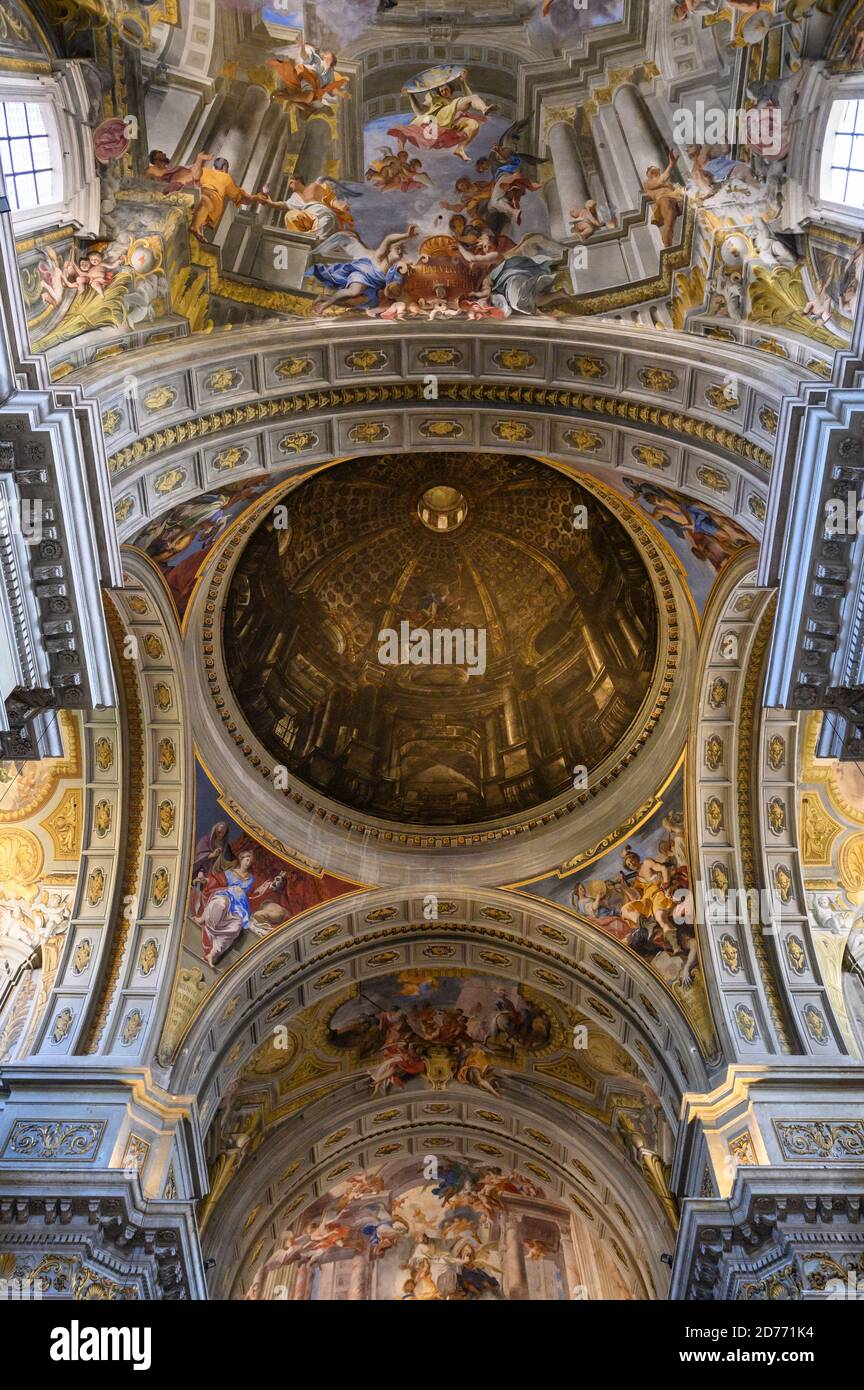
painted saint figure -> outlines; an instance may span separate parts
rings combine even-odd
[[[297,58],[269,58],[266,65],[276,72],[284,85],[273,93],[272,100],[288,108],[304,109],[308,112],[337,105],[339,97],[347,97],[348,77],[336,70],[337,56],[332,50],[316,51],[301,38],[298,43]]]
[[[331,292],[319,297],[313,306],[317,312],[335,305],[344,304],[353,307],[374,307],[378,304],[379,296],[391,286],[399,287],[408,271],[408,265],[402,258],[406,242],[416,235],[416,228],[412,224],[404,232],[388,234],[373,251],[356,237],[350,239],[362,254],[349,261],[313,264],[307,273],[319,280]]]
[[[451,149],[458,158],[469,163],[464,147],[475,139],[482,124],[497,108],[469,89],[464,68],[456,66],[443,66],[424,71],[408,83],[403,90],[408,97],[414,114],[409,124],[392,126],[387,133],[398,141],[401,150],[407,143],[426,149]]]
[[[190,229],[193,236],[203,245],[208,244],[203,234],[204,227],[208,227],[214,230],[218,227],[225,210],[226,202],[230,201],[238,208],[244,204],[266,203],[268,200],[264,194],[248,192],[237,184],[231,175],[228,161],[221,157],[213,159],[212,168],[204,168],[201,173],[199,184],[201,199],[193,214]]]
[[[677,221],[683,210],[686,197],[684,187],[672,181],[672,173],[677,163],[678,155],[673,151],[668,151],[668,162],[663,172],[654,164],[648,166],[642,187],[655,208],[651,219],[653,224],[659,227],[663,246],[669,248],[673,243]]]
[[[268,205],[285,212],[284,225],[288,230],[311,234],[320,240],[341,230],[353,230],[354,220],[345,193],[349,191],[343,185],[335,186],[332,181],[319,179],[306,183],[295,175],[288,179],[289,199],[279,202],[270,200],[268,188],[262,189],[262,199],[268,200]]]

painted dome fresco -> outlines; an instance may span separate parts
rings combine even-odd
[[[572,788],[575,768],[593,769],[607,757],[633,723],[651,682],[657,646],[657,619],[650,581],[635,545],[620,522],[575,480],[535,460],[501,455],[408,455],[358,460],[319,474],[290,493],[253,535],[233,576],[226,615],[225,642],[230,677],[246,718],[274,758],[336,801],[387,819],[439,825],[469,823],[530,809]]]

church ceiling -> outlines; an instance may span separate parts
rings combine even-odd
[[[632,724],[649,688],[657,654],[657,619],[653,592],[642,560],[620,523],[575,482],[537,462],[508,456],[447,454],[363,460],[326,471],[296,488],[248,541],[232,577],[224,617],[229,681],[247,719],[273,757],[339,802],[391,820],[428,824],[467,824],[530,809],[572,787],[576,764],[591,770],[604,760]],[[465,653],[452,649],[456,633],[467,645]]]
[[[771,610],[753,577],[775,447],[799,390],[828,401],[836,357],[851,347],[864,248],[855,218],[819,196],[826,96],[864,75],[864,0],[477,0],[289,0],[0,0],[1,151],[13,202],[39,177],[58,195],[10,218],[31,349],[45,356],[55,401],[75,412],[121,546],[123,583],[106,600],[119,707],[60,719],[63,756],[0,770],[0,1063],[120,1059],[141,1093],[106,1134],[104,1163],[147,1203],[185,1201],[219,1297],[421,1299],[652,1297],[666,1288],[683,1195],[726,1196],[769,1129],[743,1108],[751,1071],[792,1048],[795,1007],[809,1061],[864,1046],[864,779],[854,765],[817,759],[817,720],[758,707]],[[782,908],[731,934],[693,901],[704,880],[724,890],[773,883]],[[57,155],[55,170],[11,167],[17,84],[36,81],[54,126],[26,140]],[[688,1103],[716,1109],[709,1143],[696,1125],[676,1128]]]
[[[20,239],[20,265],[34,347],[49,353],[58,377],[134,348],[246,322],[365,319],[380,327],[458,318],[483,324],[533,317],[571,326],[588,317],[634,324],[652,332],[677,330],[780,354],[823,376],[849,339],[862,257],[854,234],[819,224],[804,167],[807,132],[799,104],[815,69],[842,74],[860,67],[854,6],[841,20],[835,0],[797,5],[787,15],[776,1],[654,9],[642,0],[608,0],[575,10],[568,0],[494,0],[483,10],[352,0],[279,9],[250,1],[216,7],[213,26],[196,26],[183,5],[45,0],[30,11],[4,0],[3,49],[9,66],[43,63],[56,53],[87,60],[90,142],[84,161],[98,185],[100,213]],[[712,119],[740,109],[740,129]],[[691,103],[698,78],[709,100]]]

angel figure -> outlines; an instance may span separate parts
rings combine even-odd
[[[595,200],[587,200],[583,208],[575,207],[570,210],[571,229],[583,242],[587,241],[594,232],[604,227],[612,229],[617,225],[617,221],[607,208],[602,211],[609,214],[604,219]]]
[[[371,162],[365,173],[365,178],[381,191],[396,191],[407,192],[431,186],[432,180],[423,169],[421,159],[417,157],[410,158],[404,147],[395,152],[389,145],[379,150],[379,157]]]
[[[412,223],[405,231],[388,234],[375,249],[368,248],[357,236],[340,234],[331,237],[319,248],[325,252],[331,249],[346,249],[355,253],[352,260],[329,263],[315,263],[306,271],[331,291],[315,300],[313,307],[317,312],[342,304],[360,308],[377,306],[380,295],[393,286],[399,287],[409,271],[409,264],[403,258],[406,243],[416,237],[417,229]]]
[[[394,1248],[402,1238],[410,1234],[407,1222],[399,1216],[391,1214],[381,1202],[375,1213],[359,1227],[359,1233],[368,1239],[371,1259],[381,1258],[390,1249]]]
[[[674,238],[676,224],[683,210],[686,196],[683,186],[672,182],[672,172],[677,163],[678,157],[676,152],[669,150],[667,154],[667,164],[664,170],[653,164],[647,167],[643,188],[654,208],[651,220],[653,224],[659,227],[663,246],[667,248],[671,246]]]
[[[42,302],[54,308],[58,308],[62,302],[67,284],[64,274],[67,266],[70,270],[73,258],[69,258],[62,266],[52,246],[45,246],[44,250],[47,261],[40,261],[38,265],[38,271],[42,284],[40,298]]]
[[[479,174],[492,173],[493,186],[489,199],[489,210],[508,216],[514,216],[518,225],[521,221],[521,200],[525,193],[538,191],[542,185],[532,177],[542,165],[549,163],[548,158],[528,153],[518,149],[519,140],[529,122],[529,117],[512,123],[493,145],[489,155],[476,160],[476,167]]]
[[[422,149],[451,149],[455,156],[470,163],[464,147],[476,138],[481,125],[497,108],[469,88],[465,69],[454,64],[426,70],[407,83],[403,89],[415,114],[409,124],[392,126],[386,134],[397,140],[401,150],[408,142]]]
[[[100,252],[91,250],[87,256],[81,258],[77,265],[75,277],[75,285],[79,293],[91,288],[99,297],[104,297],[105,291],[116,273],[122,266],[122,262],[105,260]]]
[[[836,935],[840,935],[848,931],[855,918],[854,909],[848,908],[840,895],[832,897],[828,892],[814,894],[810,903],[811,915],[816,926],[821,929]]]
[[[818,323],[825,325],[829,323],[834,313],[834,309],[828,289],[831,278],[830,270],[822,279],[815,282],[811,296],[805,304],[803,309],[803,313]]]
[[[385,1183],[381,1175],[381,1168],[373,1173],[361,1173],[353,1175],[346,1180],[345,1187],[336,1203],[336,1209],[339,1213],[353,1202],[368,1197],[381,1195],[385,1190]]]
[[[316,51],[301,37],[298,42],[298,53],[296,58],[283,57],[267,59],[267,65],[275,71],[284,85],[273,93],[273,99],[288,107],[300,107],[309,110],[336,106],[340,97],[347,97],[348,77],[336,70],[337,56],[332,50]]]
[[[540,294],[552,288],[556,278],[551,268],[562,261],[561,249],[539,233],[531,233],[509,249],[501,250],[492,234],[479,238],[476,252],[470,252],[461,244],[457,245],[458,252],[468,263],[485,272],[479,288],[470,298],[481,304],[487,303],[501,311],[506,318],[515,312],[527,314],[543,313],[536,307]],[[548,248],[538,254],[528,255],[528,250],[537,247]],[[555,254],[547,254],[550,246]]]

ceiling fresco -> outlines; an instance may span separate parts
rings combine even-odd
[[[854,72],[862,69],[861,21],[854,6],[839,22],[836,0],[781,5],[779,0],[736,0],[735,5],[607,0],[577,9],[567,0],[495,0],[469,13],[453,5],[308,3],[291,12],[247,1],[216,6],[213,25],[192,31],[176,0],[147,4],[45,0],[45,24],[61,53],[87,60],[93,169],[101,182],[99,222],[21,237],[20,264],[33,346],[49,353],[57,376],[139,345],[254,320],[363,317],[389,321],[612,318],[653,331],[681,328],[722,341],[756,341],[749,328],[770,333],[779,354],[815,365],[849,341],[863,254],[856,234],[822,222],[803,177],[799,100],[814,72]],[[11,51],[36,48],[31,21],[13,0],[4,0],[4,45]],[[735,129],[711,125],[711,111],[741,115]]]
[[[219,541],[234,519],[240,516],[248,506],[272,485],[272,479],[263,476],[228,485],[219,492],[204,492],[193,501],[178,504],[144,527],[130,543],[142,551],[156,564],[164,578],[179,619],[183,618],[198,575],[212,547]]]
[[[635,720],[650,685],[657,649],[656,604],[645,565],[623,526],[574,480],[534,460],[502,455],[446,454],[361,459],[320,473],[285,496],[248,542],[231,579],[224,622],[228,675],[245,717],[274,758],[337,801],[391,820],[460,825],[530,808],[571,788],[576,765],[591,771],[612,751]],[[464,633],[465,653],[452,650],[451,633]]]
[[[436,1163],[436,1177],[426,1177],[422,1161],[383,1162],[376,1170],[354,1172],[292,1217],[273,1254],[256,1270],[247,1298],[286,1299],[300,1287],[308,1299],[361,1298],[376,1301],[494,1301],[518,1296],[547,1301],[569,1300],[578,1281],[571,1235],[572,1204],[553,1200],[529,1173],[447,1157]]]
[[[684,809],[684,773],[681,767],[649,806],[636,811],[621,832],[600,846],[578,854],[573,861],[533,882],[518,886],[520,890],[563,906],[638,954],[676,996],[699,1034],[709,1042],[711,1034],[710,1009],[698,951]]]
[[[701,615],[717,578],[731,558],[753,542],[751,537],[736,523],[708,504],[693,499],[660,484],[624,476],[620,481],[623,491],[656,525],[671,547],[684,569],[690,594],[697,612]]]
[[[181,958],[174,984],[170,1017],[166,1030],[167,1046],[184,1030],[218,981],[243,954],[309,909],[354,890],[358,886],[291,857],[291,852],[263,828],[255,835],[235,817],[243,815],[242,809],[224,798],[201,764],[195,761],[195,843],[190,872]]]
[[[253,1165],[275,1171],[267,1201],[240,1207],[246,1275],[235,1295],[255,1299],[378,1298],[410,1297],[415,1262],[424,1298],[570,1297],[574,1278],[568,1244],[573,1220],[580,1226],[579,1249],[598,1234],[598,1186],[613,1180],[619,1196],[608,1203],[622,1286],[612,1296],[635,1297],[633,1240],[646,1215],[639,1192],[658,1202],[655,1225],[674,1213],[665,1183],[671,1134],[657,1096],[639,1065],[598,1023],[543,991],[488,974],[438,965],[377,974],[299,1012],[282,1011],[283,1025],[251,1054],[222,1100],[211,1130],[211,1195],[201,1217],[205,1230],[219,1220],[219,1199],[251,1180]],[[519,1264],[501,1268],[499,1238],[511,1220],[527,1240]],[[606,1146],[601,1170],[577,1155],[582,1131]],[[558,1142],[558,1112],[575,1147],[569,1156]],[[525,1107],[531,1091],[545,1096],[544,1117]],[[285,1119],[303,1110],[306,1130],[285,1131]],[[347,1122],[333,1130],[333,1116],[341,1103]],[[357,1101],[370,1108],[358,1132]],[[364,1136],[362,1162],[356,1153],[358,1136]]]
[[[275,485],[271,475],[262,475],[227,484],[218,491],[202,492],[195,498],[166,509],[126,543],[142,551],[154,562],[163,577],[182,623],[198,577],[212,549],[221,542],[232,522],[243,516],[247,509]],[[660,483],[628,477],[615,478],[607,476],[608,482],[645,514],[657,527],[680,563],[695,610],[701,614],[716,580],[728,561],[753,540],[739,525],[706,502],[697,501]],[[243,464],[245,448],[237,446],[225,451],[228,466]],[[450,465],[443,460],[439,466],[446,471]]]
[[[423,1077],[434,1089],[443,1089],[450,1078],[498,1095],[494,1058],[515,1060],[520,1052],[544,1051],[553,1040],[554,1024],[545,1009],[513,985],[487,976],[468,978],[440,976],[430,972],[425,978],[412,973],[379,979],[364,986],[354,997],[336,1009],[327,1023],[327,1040],[330,1046],[351,1051],[358,1061],[367,1062],[374,1095],[386,1095],[391,1088],[402,1088],[414,1076]]]
[[[17,979],[20,985],[12,1008],[6,1012],[0,1029],[0,1061],[6,1062],[24,1054],[32,1043],[56,975],[69,932],[83,829],[84,794],[81,728],[76,715],[64,710],[59,717],[63,756],[18,764],[0,760],[0,981],[6,985]]]

